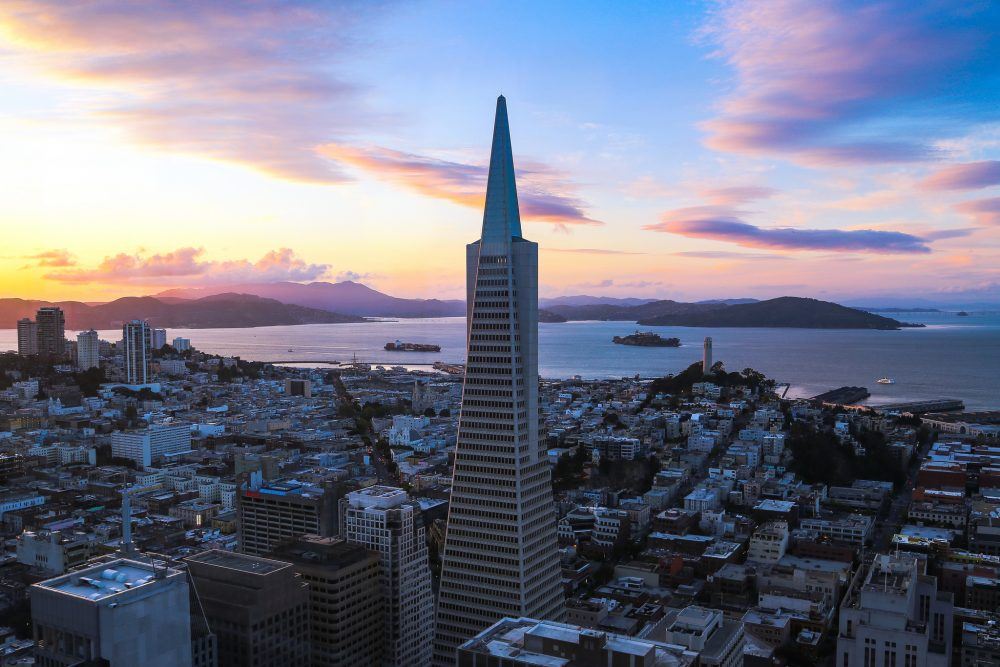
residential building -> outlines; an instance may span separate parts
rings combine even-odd
[[[539,438],[538,361],[538,245],[522,238],[505,98],[498,97],[481,238],[467,246],[467,359],[436,619],[435,665],[454,665],[456,647],[505,616],[560,620],[565,614],[549,462],[544,441]]]
[[[841,605],[836,665],[843,667],[881,666],[916,667],[944,667],[949,664],[952,648],[952,633],[953,595],[938,590],[936,577],[924,575],[925,562],[914,554],[902,553],[898,555],[878,554],[860,586],[848,594]]]
[[[39,354],[38,341],[38,327],[37,323],[29,318],[23,318],[17,321],[18,354],[21,356],[33,356]]]
[[[31,585],[31,609],[37,664],[49,667],[68,667],[72,665],[142,665],[146,667],[189,667],[192,663],[191,624],[187,576],[183,571],[159,564],[119,558]]]
[[[182,337],[175,337],[172,342],[172,347],[178,352],[183,352],[191,350],[191,343],[190,339]]]
[[[100,544],[96,536],[90,533],[76,533],[53,530],[42,530],[37,532],[25,530],[17,537],[16,552],[18,562],[29,566],[44,573],[48,576],[57,576],[63,574],[68,570],[83,565],[92,557],[97,554]]]
[[[809,518],[801,520],[800,526],[803,530],[808,531],[859,547],[863,545],[869,539],[873,526],[872,516],[857,514],[852,514],[847,516],[835,518]]]
[[[249,474],[250,480],[241,486],[238,495],[237,513],[240,550],[244,553],[256,555],[266,555],[281,544],[307,534],[313,534],[325,537],[337,534],[337,498],[334,488],[291,480],[277,480],[265,482],[261,473],[256,471]]]
[[[288,396],[301,396],[307,398],[312,397],[311,386],[311,382],[307,379],[297,379],[289,378],[285,380],[284,387],[285,394]]]
[[[87,370],[91,368],[99,367],[100,363],[99,340],[98,334],[94,329],[77,333],[76,361],[76,365],[79,370]]]
[[[149,425],[145,430],[133,432],[116,432],[112,434],[111,441],[113,456],[129,459],[145,467],[183,453],[191,451],[191,424],[176,424],[166,423]]]
[[[150,380],[149,362],[151,358],[149,344],[150,340],[148,323],[141,320],[134,320],[123,325],[123,337],[124,369],[128,384],[136,385],[147,384]]]
[[[159,328],[148,328],[150,344],[150,350],[159,350],[166,344],[167,340],[166,336],[167,334],[165,329]]]
[[[210,627],[216,636],[219,667],[234,667],[248,665],[256,667],[275,667],[307,664],[310,659],[310,622],[308,585],[297,576],[290,563],[219,550],[211,550],[185,558],[199,602]]]
[[[426,540],[419,503],[412,501],[403,489],[384,486],[374,486],[349,493],[341,502],[342,537],[381,555],[382,596],[385,603],[385,637],[382,664],[388,667],[423,667],[431,661],[433,641],[433,598]]]
[[[783,521],[774,521],[762,525],[756,529],[751,537],[747,554],[747,561],[759,563],[776,563],[784,556],[788,546],[789,538],[788,524]]]
[[[55,358],[59,358],[65,355],[66,351],[65,326],[65,319],[63,311],[57,307],[43,307],[38,310],[36,314],[38,345],[38,354]]]
[[[380,665],[384,649],[384,600],[382,592],[382,560],[380,554],[340,538],[307,535],[279,547],[272,553],[273,558],[290,563],[301,580],[308,584],[310,611],[312,665],[326,667],[353,667],[357,665]]]

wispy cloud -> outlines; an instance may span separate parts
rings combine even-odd
[[[257,261],[243,259],[219,261],[203,259],[204,248],[184,247],[168,253],[134,254],[121,253],[107,257],[94,268],[80,268],[51,272],[45,275],[46,279],[64,283],[119,283],[191,285],[249,282],[296,281],[316,280],[331,270],[329,265],[308,263],[295,255],[291,249],[285,248],[269,251]]]
[[[990,160],[952,165],[938,170],[920,182],[920,187],[929,190],[964,190],[979,189],[995,185],[1000,185],[1000,161]]]
[[[465,206],[482,208],[484,201],[488,167],[483,165],[455,162],[378,147],[365,148],[339,144],[329,144],[322,147],[321,152],[330,158],[431,197],[447,200]],[[518,170],[519,205],[521,214],[524,219],[567,225],[603,225],[586,214],[586,205],[576,196],[572,185],[559,173],[541,164],[531,163]]]
[[[961,202],[955,205],[955,209],[960,212],[969,216],[978,223],[986,225],[1000,225],[1000,197],[988,198]]]
[[[558,248],[546,247],[541,249],[544,252],[570,253],[596,255],[643,255],[648,253],[612,249],[590,248]]]
[[[30,255],[23,256],[23,259],[34,260],[34,267],[68,267],[76,265],[76,260],[70,252],[64,249],[53,249]]]
[[[994,75],[1000,12],[994,3],[915,3],[899,0],[868,3],[845,0],[728,0],[720,3],[703,33],[734,72],[734,88],[724,99],[716,117],[703,124],[708,133],[707,145],[718,150],[754,154],[780,154],[806,164],[852,164],[925,160],[938,156],[931,139],[967,124],[970,114],[984,119],[1000,117],[995,97],[961,88]],[[928,119],[925,102],[934,99],[938,117]],[[978,108],[967,104],[970,94],[981,98]]]
[[[712,207],[693,207],[671,211],[665,214],[661,222],[645,226],[646,230],[671,233],[689,237],[729,242],[748,247],[793,250],[889,254],[906,253],[929,253],[930,249],[923,238],[901,232],[877,230],[804,229],[788,227],[764,228],[743,221],[737,216],[739,212]]]
[[[777,194],[778,190],[770,187],[747,185],[745,186],[732,186],[706,189],[701,192],[702,197],[712,204],[729,206],[738,205],[752,201],[769,198]]]
[[[702,259],[716,259],[745,261],[764,260],[770,261],[791,259],[790,256],[770,253],[746,253],[726,251],[718,251],[706,250],[704,251],[680,251],[672,254],[677,256]]]
[[[183,0],[64,2],[60,0],[7,0],[0,4],[0,32],[5,38],[8,63],[17,62],[74,85],[91,86],[90,102],[78,106],[92,110],[92,116],[127,130],[136,141],[160,149],[240,163],[269,174],[298,181],[329,183],[345,179],[336,166],[315,152],[315,146],[349,135],[374,120],[374,113],[363,104],[361,89],[334,73],[347,51],[360,48],[359,26],[378,12],[378,4],[264,0],[249,2],[207,2]]]

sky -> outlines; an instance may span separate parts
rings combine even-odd
[[[496,95],[507,97],[524,235],[540,244],[540,292],[545,296],[576,294],[694,299],[796,295],[838,300],[909,298],[1000,302],[1000,3],[973,1],[730,0],[703,2],[343,2],[150,0],[86,2],[3,0],[0,11],[0,297],[98,301],[180,287],[267,281],[355,280],[400,297],[462,298],[465,245],[479,234]]]

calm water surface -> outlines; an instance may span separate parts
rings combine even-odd
[[[1000,313],[958,317],[950,313],[895,313],[897,319],[927,323],[927,328],[896,331],[643,327],[667,337],[679,337],[681,348],[642,348],[611,344],[611,336],[632,333],[636,325],[625,322],[577,322],[540,325],[539,362],[541,376],[551,378],[602,378],[637,374],[647,378],[675,372],[700,359],[703,337],[713,337],[715,359],[723,361],[730,371],[753,367],[782,382],[792,384],[788,396],[810,396],[842,385],[862,385],[873,393],[870,404],[943,397],[964,399],[968,409],[1000,409]],[[464,318],[434,318],[350,324],[327,324],[231,329],[168,330],[168,341],[177,335],[190,338],[194,346],[209,353],[236,355],[248,360],[278,362],[350,362],[355,354],[360,361],[390,365],[430,364],[434,361],[464,362]],[[385,352],[384,343],[394,340],[441,345],[440,353]],[[0,349],[16,349],[16,331],[0,329]],[[884,375],[896,379],[895,385],[878,385],[874,381]],[[120,340],[120,331],[103,331],[101,338]]]

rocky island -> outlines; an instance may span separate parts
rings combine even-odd
[[[674,337],[664,338],[657,334],[652,332],[641,332],[637,331],[633,334],[625,336],[616,336],[612,339],[614,343],[618,344],[648,347],[680,347],[680,340]]]

